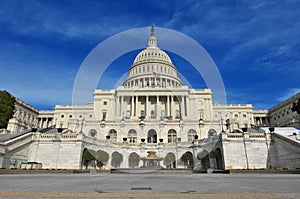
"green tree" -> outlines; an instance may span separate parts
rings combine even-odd
[[[82,157],[83,163],[83,164],[86,168],[87,170],[88,165],[90,165],[92,161],[95,161],[96,159],[96,152],[94,150],[88,149],[84,149]]]
[[[112,153],[112,158],[111,163],[112,167],[118,168],[123,160],[123,155],[118,152],[117,153],[116,151]]]
[[[139,166],[140,156],[136,153],[134,152],[130,154],[129,157],[129,167],[131,168],[135,168]]]
[[[6,91],[0,91],[0,129],[3,128],[7,128],[7,125],[10,118],[12,118],[14,111],[15,98],[12,96]]]
[[[98,150],[96,153],[97,166],[101,168],[109,159],[109,154],[106,152],[102,150]]]
[[[184,153],[181,157],[181,160],[184,164],[185,166],[190,167],[193,163],[193,155],[189,152]]]
[[[175,153],[171,153],[171,152],[167,154],[164,161],[165,161],[165,166],[166,164],[167,168],[171,168],[173,164],[176,160],[176,158],[174,154]]]

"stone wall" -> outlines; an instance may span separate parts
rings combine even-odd
[[[269,146],[270,142],[266,134],[262,133],[251,134],[251,133],[246,132],[244,133],[236,133],[222,134],[222,138],[223,150],[225,169],[259,169],[268,167]]]
[[[81,141],[76,139],[76,137],[72,138],[58,138],[54,135],[45,137],[45,135],[41,135],[39,139],[38,139],[32,144],[29,156],[29,162],[35,162],[42,163],[42,168],[57,169],[79,169],[81,166],[82,145]]]
[[[273,134],[272,135],[272,141],[273,139],[272,147],[276,154],[277,162],[278,160],[278,167],[283,168],[300,168],[300,143],[291,139],[289,139],[285,137],[275,133]]]

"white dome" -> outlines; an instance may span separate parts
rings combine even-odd
[[[163,51],[157,47],[147,47],[147,48],[139,53],[136,57],[133,64],[136,64],[142,62],[153,62],[151,61],[160,62],[167,62],[168,64],[172,64],[172,62],[169,56]]]
[[[158,86],[175,86],[177,87],[182,85],[181,80],[177,76],[178,72],[174,65],[173,65],[171,60],[169,56],[162,50],[157,47],[157,39],[154,34],[154,29],[152,26],[151,30],[151,34],[148,40],[148,47],[140,52],[136,57],[132,65],[128,71],[128,78],[124,81],[123,85],[128,87],[137,86],[149,86],[153,87]]]

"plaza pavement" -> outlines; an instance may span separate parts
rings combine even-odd
[[[0,198],[101,198],[295,198],[300,198],[300,175],[294,174],[105,174],[101,173],[93,174],[68,174],[62,173],[60,174],[8,174],[0,175]]]

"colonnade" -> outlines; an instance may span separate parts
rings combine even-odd
[[[168,96],[151,96],[153,95],[141,96],[137,95],[131,96],[126,96],[120,95],[115,98],[115,115],[118,117],[129,117],[131,118],[144,116],[147,119],[158,119],[167,117],[172,116],[173,119],[178,119],[186,117],[189,115],[189,96],[185,95],[177,96],[172,95],[172,96],[166,95]]]
[[[131,79],[131,80],[124,83],[124,86],[129,87],[135,87],[158,86],[164,87],[168,86],[175,87],[180,87],[182,82],[167,78],[155,77],[150,77],[140,78],[140,77],[136,79]]]

